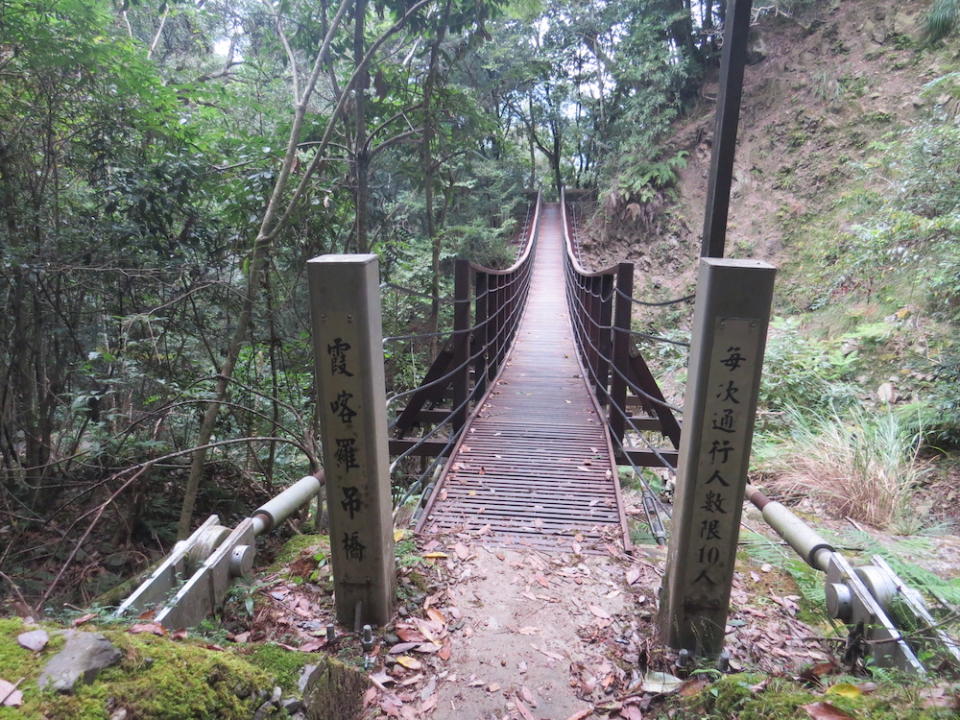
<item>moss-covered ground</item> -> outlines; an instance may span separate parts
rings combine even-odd
[[[120,708],[127,709],[127,717],[157,720],[217,719],[226,720],[249,720],[263,700],[260,692],[279,686],[288,694],[296,694],[299,675],[304,665],[312,663],[335,666],[329,674],[351,675],[357,688],[363,684],[361,676],[324,656],[287,650],[271,643],[249,647],[241,644],[224,649],[201,640],[174,640],[149,633],[132,634],[122,626],[90,628],[105,635],[123,654],[118,664],[101,672],[91,685],[78,684],[73,695],[63,695],[38,689],[37,678],[44,665],[63,646],[63,638],[57,635],[57,627],[45,626],[52,639],[47,647],[36,653],[21,647],[16,636],[28,629],[20,618],[0,619],[0,677],[14,683],[19,681],[24,700],[22,707],[0,707],[0,720],[105,720]],[[315,683],[314,694],[323,695],[325,690]]]
[[[859,720],[940,720],[958,717],[958,709],[950,698],[957,690],[948,686],[939,686],[894,674],[884,674],[865,684],[864,678],[832,677],[821,687],[812,688],[800,681],[789,678],[744,673],[726,676],[690,697],[676,697],[662,708],[662,714],[681,720],[726,720],[730,718],[741,720],[781,720],[817,717],[850,717]],[[803,707],[816,703],[827,703],[846,715],[812,715]]]

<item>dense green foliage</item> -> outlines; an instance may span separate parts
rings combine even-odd
[[[125,550],[145,541],[162,546],[190,527],[196,504],[230,515],[321,461],[313,403],[303,263],[317,253],[374,250],[382,259],[385,335],[432,330],[449,323],[452,259],[462,255],[490,264],[509,263],[531,191],[541,185],[620,186],[639,193],[668,187],[683,157],[660,158],[651,147],[690,96],[704,64],[714,62],[722,2],[703,2],[693,14],[683,0],[521,2],[456,0],[306,2],[207,1],[10,0],[0,5],[0,297],[8,311],[0,318],[0,487],[9,522],[6,547],[29,547],[24,538],[53,527],[63,540],[52,552],[2,554],[18,570],[38,560],[60,563],[89,524],[79,511],[115,497],[119,517],[90,561],[113,557],[104,586],[142,556]],[[388,383],[400,389],[417,383],[437,347],[428,343],[387,346]],[[28,596],[50,578],[24,578]]]

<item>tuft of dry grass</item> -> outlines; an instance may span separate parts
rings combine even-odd
[[[873,413],[857,410],[844,417],[835,414],[813,419],[797,411],[790,411],[792,444],[776,463],[776,486],[783,492],[808,495],[821,502],[830,513],[840,518],[847,517],[879,528],[912,532],[920,529],[923,519],[915,514],[912,501],[915,489],[926,472],[917,460],[922,436],[909,428],[891,411]]]

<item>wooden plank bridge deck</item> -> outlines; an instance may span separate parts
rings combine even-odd
[[[564,294],[564,240],[560,204],[544,204],[527,303],[510,356],[490,392],[471,417],[428,502],[419,528],[422,533],[479,532],[496,543],[569,551],[575,542],[586,551],[605,543],[628,544],[617,470],[605,424],[581,372]]]

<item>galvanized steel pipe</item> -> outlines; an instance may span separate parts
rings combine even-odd
[[[302,478],[256,510],[251,517],[253,522],[255,536],[270,531],[312,498],[318,494],[324,483],[323,471],[319,471],[316,475],[309,475]]]
[[[830,554],[835,552],[835,548],[781,503],[769,499],[761,491],[747,485],[746,496],[762,513],[765,520],[807,563],[816,569],[827,572]]]

